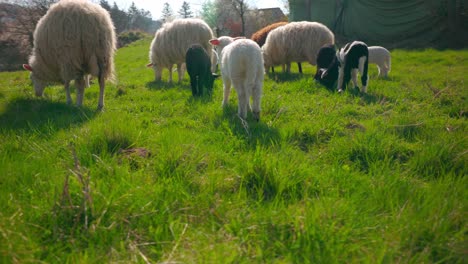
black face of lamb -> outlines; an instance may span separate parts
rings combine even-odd
[[[335,59],[332,64],[327,68],[318,68],[317,72],[314,78],[316,80],[330,90],[333,89],[338,78],[338,70],[339,62]]]
[[[333,45],[327,45],[321,48],[320,48],[318,53],[317,54],[317,58],[316,65],[317,63],[317,68],[329,68],[336,57],[336,51]]]
[[[365,60],[363,72],[361,76],[361,81],[363,86],[367,86],[368,74],[368,49],[367,45],[363,42],[357,41],[353,41],[355,42],[348,43],[340,50],[340,54],[344,53],[344,68],[343,87],[343,91],[351,79],[351,69],[359,69],[359,59],[362,57],[366,57],[366,62]]]
[[[190,77],[191,88],[192,90],[192,95],[195,97],[202,96],[206,94],[211,96],[213,89],[214,77],[211,71],[211,63],[210,58],[207,53],[202,46],[198,44],[194,44],[187,50],[186,55],[186,63],[187,71]]]
[[[314,77],[314,79],[329,89],[333,88],[338,78],[338,69],[339,63],[336,57],[336,51],[333,45],[327,45],[322,47],[317,54],[317,62],[316,60],[317,67],[317,71]]]

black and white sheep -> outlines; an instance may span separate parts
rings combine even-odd
[[[238,114],[241,119],[246,119],[248,110],[250,103],[250,97],[252,97],[253,104],[251,108],[254,118],[258,121],[260,118],[262,90],[264,78],[263,59],[261,50],[258,44],[250,39],[234,38],[224,36],[217,39],[213,39],[210,41],[212,45],[217,46],[217,51],[220,56],[220,65],[223,81],[224,89],[223,106],[227,105],[229,100],[231,85],[232,84],[236,90],[238,97]]]
[[[153,68],[155,73],[155,81],[160,81],[163,68],[169,68],[169,82],[172,82],[172,66],[176,63],[179,77],[178,81],[181,82],[184,74],[182,65],[185,61],[186,50],[193,44],[200,44],[208,53],[211,61],[212,56],[211,47],[209,40],[214,37],[212,30],[202,19],[189,18],[191,19],[177,19],[171,22],[165,23],[155,34],[155,36],[150,46],[149,58],[151,62],[147,66]]]
[[[363,42],[359,41],[355,41],[348,43],[341,49],[337,55],[338,60],[340,63],[338,74],[338,83],[337,88],[338,92],[342,92],[346,87],[351,78],[352,79],[354,86],[358,88],[357,77],[357,72],[359,71],[361,76],[362,92],[366,93],[368,84],[368,63],[369,53],[367,45]]]
[[[187,71],[190,77],[190,82],[193,96],[202,96],[206,93],[211,96],[212,95],[214,80],[218,75],[212,73],[211,70],[212,66],[210,57],[205,49],[201,45],[197,44],[192,44],[188,49],[186,53],[186,60],[185,60]]]
[[[31,72],[31,78],[37,96],[42,96],[45,87],[49,82],[63,83],[66,91],[67,103],[72,103],[69,87],[70,81],[74,80],[77,92],[77,105],[82,106],[85,86],[89,86],[88,74],[97,77],[99,82],[100,90],[98,110],[104,106],[105,79],[114,79],[114,63],[113,59],[116,48],[116,40],[113,23],[108,12],[99,5],[85,0],[63,0],[51,6],[45,15],[40,19],[34,32],[34,45],[29,63],[22,66]]]

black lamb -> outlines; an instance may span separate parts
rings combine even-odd
[[[314,79],[329,89],[333,89],[334,86],[338,78],[338,71],[339,63],[336,57],[336,51],[334,45],[326,45],[319,49],[317,56],[317,70]]]
[[[190,79],[192,94],[194,97],[201,96],[207,94],[211,96],[213,91],[213,86],[215,78],[219,76],[212,73],[211,70],[211,60],[207,52],[201,45],[197,44],[192,44],[188,49],[186,53],[186,66]]]

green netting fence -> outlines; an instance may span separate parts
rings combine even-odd
[[[338,44],[352,40],[361,40],[370,45],[381,45],[390,48],[414,48],[429,47],[444,48],[449,47],[468,48],[468,0],[289,0],[290,12],[289,21],[316,21],[325,24],[335,33]]]

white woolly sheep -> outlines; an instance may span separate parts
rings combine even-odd
[[[247,115],[247,109],[250,104],[250,97],[252,97],[253,104],[251,108],[255,120],[259,121],[260,118],[262,89],[264,77],[263,59],[261,49],[257,43],[248,39],[238,39],[224,36],[217,39],[211,39],[211,44],[217,46],[217,51],[220,55],[221,60],[220,64],[224,87],[223,107],[227,105],[229,100],[231,85],[232,84],[236,90],[238,97],[238,114],[241,119],[246,119]]]
[[[263,28],[262,28],[253,34],[252,33],[251,39],[254,41],[261,47],[265,44],[266,39],[269,33],[273,30],[281,26],[288,24],[288,22],[280,21],[282,22],[277,22],[269,25]],[[298,65],[299,73],[303,74],[302,73],[302,67],[300,61],[296,64]],[[287,67],[287,69],[290,69],[290,65],[282,65],[283,72],[285,72],[285,67]],[[274,67],[271,68],[272,72],[273,74],[274,72]]]
[[[214,37],[211,29],[202,19],[177,19],[172,22],[166,23],[155,33],[155,36],[151,44],[149,55],[150,62],[147,66],[153,68],[155,73],[155,81],[160,81],[163,68],[169,68],[169,82],[172,82],[172,66],[176,63],[179,77],[178,81],[181,82],[184,74],[182,65],[185,61],[186,50],[193,44],[199,44],[206,50],[209,55],[211,61],[212,57],[211,47],[209,41]]]
[[[369,48],[368,46],[369,56],[369,63],[374,64],[376,64],[378,68],[379,76],[387,77],[391,69],[391,55],[389,51],[385,48],[380,46],[370,46]]]
[[[359,41],[354,41],[349,43],[348,43],[342,48],[340,50],[337,56],[339,63],[338,80],[338,84],[337,86],[338,92],[342,92],[346,88],[347,84],[351,78],[355,87],[357,87],[357,75],[358,69],[361,76],[362,88],[362,92],[367,93],[368,77],[368,60],[369,54],[367,45],[363,42]]]
[[[77,92],[77,105],[81,107],[83,99],[85,86],[89,85],[88,75],[96,76],[99,82],[100,90],[98,109],[104,107],[104,98],[105,80],[114,78],[114,64],[113,59],[116,48],[116,40],[113,23],[108,12],[100,6],[85,0],[62,0],[50,7],[45,16],[40,19],[34,33],[34,47],[28,64],[22,66],[31,72],[31,78],[33,82],[36,95],[41,97],[47,82],[59,82],[64,84],[68,105],[72,102],[69,89],[70,80],[75,80]]]
[[[268,35],[265,43],[262,48],[266,71],[270,67],[276,65],[290,65],[291,62],[301,62],[306,61],[313,65],[316,65],[316,55],[321,47],[328,44],[334,44],[334,34],[323,24],[316,22],[311,22],[304,21],[300,22],[292,22],[286,25],[277,28],[271,31]],[[290,71],[289,66],[286,72]]]

